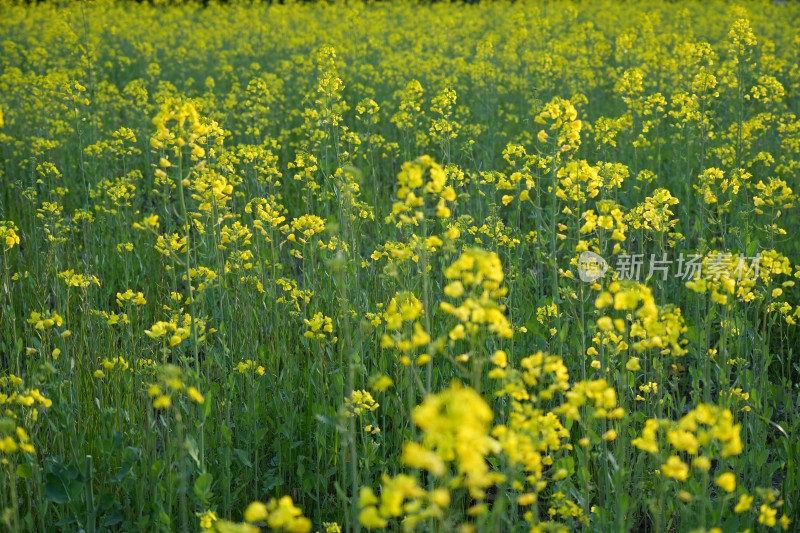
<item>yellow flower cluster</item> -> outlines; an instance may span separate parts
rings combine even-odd
[[[396,195],[399,201],[393,205],[391,214],[387,218],[387,222],[395,223],[397,227],[406,226],[416,226],[428,216],[425,210],[426,206],[426,198],[435,203],[431,209],[434,216],[438,218],[450,218],[451,210],[448,204],[452,204],[456,199],[455,189],[447,184],[448,176],[444,169],[429,156],[422,156],[417,159],[403,164],[402,169],[397,178],[398,186]]]
[[[104,358],[101,363],[102,369],[99,369],[94,372],[94,377],[98,379],[104,378],[107,376],[106,372],[123,371],[129,370],[129,364],[125,358],[121,356],[113,358]]]
[[[689,472],[688,467],[676,453],[684,453],[692,457],[692,466],[702,471],[708,471],[711,464],[709,459],[718,456],[724,458],[739,455],[744,450],[741,438],[741,425],[734,423],[734,418],[730,410],[713,405],[701,403],[677,421],[666,419],[648,419],[645,423],[640,435],[631,441],[634,446],[651,454],[658,454],[664,452],[673,453],[665,464],[667,470],[661,469],[665,476],[684,481],[688,478]],[[660,436],[665,434],[668,442],[663,444]]]
[[[501,338],[512,338],[513,329],[504,313],[505,306],[497,303],[497,299],[506,295],[507,288],[501,286],[505,275],[498,254],[475,248],[467,250],[452,264],[446,269],[444,273],[449,282],[444,291],[447,296],[454,299],[465,297],[458,306],[446,301],[440,303],[440,310],[457,318],[459,322],[448,334],[452,342],[477,335],[482,327],[486,327],[489,332]]]
[[[190,314],[186,313],[182,315],[176,314],[171,317],[169,321],[158,321],[152,325],[150,329],[146,329],[144,332],[149,338],[154,339],[163,338],[165,343],[168,343],[171,348],[190,338],[192,325],[196,328],[198,341],[202,343],[205,339],[206,324],[205,320],[195,317],[193,318]]]
[[[56,311],[49,311],[41,312],[32,311],[30,316],[26,322],[31,325],[37,330],[44,330],[56,327],[60,327],[64,324],[63,319]]]
[[[727,212],[735,196],[739,194],[741,188],[747,186],[747,182],[751,178],[750,174],[742,170],[731,172],[726,178],[724,170],[714,167],[706,168],[698,177],[698,183],[693,184],[693,189],[703,196],[704,203],[708,206],[717,205],[716,209],[720,212]],[[722,197],[725,201],[720,201]]]
[[[345,397],[345,410],[348,416],[359,416],[367,412],[371,412],[377,410],[380,405],[377,403],[369,392],[365,390],[354,390],[349,397]]]
[[[311,531],[312,527],[311,521],[302,515],[302,510],[295,506],[290,496],[284,496],[278,499],[273,498],[269,502],[265,504],[259,501],[255,501],[249,504],[244,513],[244,520],[249,523],[263,523],[271,529],[286,531],[288,533],[307,533]]]
[[[138,292],[134,293],[130,288],[123,293],[116,293],[116,301],[119,307],[124,307],[126,303],[130,302],[137,306],[144,306],[147,302],[142,292]]]
[[[0,418],[0,453],[4,455],[10,455],[18,452],[32,454],[36,452],[25,429],[20,426],[17,426],[12,418]],[[7,461],[4,456],[3,461]]]
[[[378,324],[382,320],[385,324],[387,332],[381,336],[381,348],[396,348],[400,353],[400,362],[405,366],[410,365],[416,349],[428,346],[431,341],[431,337],[426,331],[420,320],[424,315],[425,311],[422,303],[412,292],[402,292],[395,295],[390,301],[383,312],[373,316],[373,324]],[[423,353],[414,358],[417,364],[422,365],[431,361],[431,354]]]
[[[42,410],[52,407],[53,402],[47,398],[37,389],[25,388],[23,379],[13,374],[0,377],[0,454],[8,455],[19,452],[31,454],[35,453],[35,448],[28,433],[22,424],[28,420],[37,421]],[[6,457],[0,457],[0,464],[8,464]]]
[[[20,239],[17,232],[18,228],[13,221],[4,221],[0,221],[0,239],[4,244],[4,251],[8,251],[15,246],[20,244]]]
[[[675,241],[684,238],[681,234],[673,231],[679,220],[671,218],[675,215],[669,208],[678,204],[679,200],[672,195],[669,190],[661,188],[654,191],[652,196],[646,198],[644,202],[636,206],[626,215],[626,219],[632,228],[648,230],[657,234],[667,233],[671,240],[670,246],[674,246]]]
[[[159,368],[159,381],[150,385],[148,389],[148,395],[152,400],[153,409],[169,409],[178,395],[184,394],[189,399],[194,402],[200,404],[204,403],[205,399],[198,389],[191,385],[187,387],[183,379],[183,373],[181,369],[175,365],[167,364]]]
[[[533,119],[539,125],[549,125],[549,128],[540,130],[537,136],[540,143],[545,144],[550,142],[554,143],[555,149],[560,152],[576,151],[580,146],[582,123],[577,117],[577,112],[574,106],[570,101],[559,97],[555,97],[545,105],[543,110]],[[554,138],[551,142],[548,131],[552,133]]]
[[[402,525],[404,531],[413,531],[421,524],[431,520],[442,520],[445,510],[449,507],[451,498],[448,490],[444,488],[437,488],[430,491],[425,490],[419,486],[414,478],[405,474],[399,474],[394,477],[383,476],[380,498],[376,496],[370,487],[362,487],[359,494],[359,521],[362,526],[371,529],[382,529],[388,527],[390,518],[403,517]]]
[[[290,224],[291,229],[291,233],[288,233],[286,239],[291,242],[298,242],[303,245],[307,244],[310,238],[325,231],[325,222],[319,216],[313,215],[303,215],[292,220]],[[290,231],[288,226],[285,226],[285,231]],[[301,235],[298,238],[297,234]]]
[[[243,374],[248,372],[252,372],[258,376],[263,376],[266,371],[264,367],[260,365],[255,361],[251,359],[247,359],[236,364],[233,370],[238,373]]]
[[[198,203],[197,208],[198,212],[218,217],[220,213],[225,212],[228,204],[231,200],[234,193],[234,185],[238,184],[238,180],[232,183],[231,179],[223,175],[218,171],[207,166],[193,169],[188,180],[192,191],[191,198]]]
[[[732,257],[721,252],[710,252],[702,258],[702,272],[694,279],[686,282],[686,287],[697,293],[709,293],[711,301],[723,306],[729,303],[733,303],[733,297],[744,302],[751,302],[758,297],[754,290],[761,271],[761,265],[755,266],[748,260],[743,257]]]
[[[656,348],[661,355],[683,356],[687,353],[685,346],[689,341],[681,337],[688,329],[684,322],[680,309],[670,306],[659,308],[656,304],[650,288],[637,282],[624,282],[614,281],[596,299],[595,306],[599,311],[611,307],[615,310],[625,313],[624,318],[613,318],[607,315],[601,317],[596,321],[597,331],[592,341],[596,346],[608,350],[613,354],[624,352],[629,346],[639,353]]]
[[[207,156],[215,157],[214,149],[222,146],[223,133],[216,122],[201,116],[193,102],[172,98],[165,101],[153,121],[157,131],[150,140],[150,144],[154,149],[171,152],[171,155],[177,159],[181,158],[182,152],[186,149],[192,162],[198,162]],[[168,159],[162,158],[160,167],[169,168],[173,165]],[[160,168],[155,171],[156,176],[166,177],[165,171]]]
[[[580,411],[584,405],[592,406],[592,418],[605,418],[609,420],[619,420],[626,414],[622,407],[617,406],[617,394],[615,388],[604,380],[578,381],[565,394],[566,402],[553,411],[558,414],[563,414],[567,419],[580,420],[581,416]]]
[[[583,203],[590,199],[598,197],[603,187],[607,186],[600,171],[600,167],[590,165],[586,160],[571,160],[559,168],[556,174],[557,180],[555,192],[556,197],[561,200]]]
[[[488,434],[489,426],[493,418],[492,411],[480,395],[472,389],[461,385],[455,382],[446,390],[438,394],[428,396],[413,412],[413,421],[423,432],[421,446],[411,445],[404,448],[404,463],[415,468],[425,467],[435,475],[444,473],[444,469],[439,462],[455,462],[458,479],[463,479],[463,484],[476,499],[485,496],[485,489],[504,479],[504,475],[491,471],[485,458],[500,451],[500,444]],[[436,454],[438,461],[427,454],[426,449]]]
[[[201,265],[197,267],[189,267],[188,278],[186,274],[182,275],[181,279],[185,281],[191,279],[195,291],[200,292],[212,287],[219,281],[219,275],[215,270]]]
[[[490,470],[487,457],[500,451],[500,444],[488,434],[493,412],[481,396],[471,389],[455,382],[439,394],[429,395],[413,412],[413,421],[422,431],[421,442],[405,442],[401,461],[408,467],[427,471],[433,477],[444,482],[451,490],[464,486],[475,499],[483,499],[487,488],[504,480],[504,475]],[[448,488],[440,487],[427,491],[420,487],[415,478],[404,473],[393,477],[384,476],[380,500],[369,487],[362,487],[359,498],[360,524],[371,529],[386,528],[392,518],[403,517],[403,530],[410,531],[426,520],[443,518],[445,509],[450,506],[451,496]],[[484,512],[486,507],[477,503],[471,514]],[[455,464],[455,474],[451,476],[449,466]]]
[[[332,318],[327,316],[320,312],[316,312],[310,319],[304,319],[304,323],[308,329],[304,332],[304,336],[309,339],[324,340],[329,338],[334,344],[338,341],[337,337],[333,335],[333,325]]]
[[[97,276],[85,274],[76,273],[73,269],[69,269],[58,274],[59,279],[62,279],[68,287],[76,287],[86,289],[93,284],[99,287],[101,282]]]
[[[596,203],[596,208],[584,211],[581,217],[584,221],[579,230],[581,235],[592,234],[596,235],[587,241],[582,239],[578,241],[575,251],[579,253],[592,249],[596,253],[600,253],[606,240],[615,241],[611,254],[619,254],[622,250],[621,243],[627,241],[626,232],[628,228],[626,221],[626,216],[620,206],[610,200],[601,200]]]
[[[255,213],[254,219],[252,225],[265,239],[267,243],[272,242],[274,235],[274,231],[279,228],[284,227],[286,209],[278,201],[274,196],[267,198],[255,198],[249,201],[245,207],[245,213]]]

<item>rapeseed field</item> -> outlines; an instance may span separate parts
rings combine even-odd
[[[464,3],[352,2],[0,2],[0,528],[10,532],[313,531],[563,532],[723,532],[798,531],[800,499],[800,240],[800,3],[792,2],[533,1]]]

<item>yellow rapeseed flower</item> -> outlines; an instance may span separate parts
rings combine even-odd
[[[727,472],[722,474],[716,478],[715,482],[718,486],[724,490],[729,493],[734,491],[736,487],[736,475],[730,472]]]

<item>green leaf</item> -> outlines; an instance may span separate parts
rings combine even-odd
[[[249,458],[247,454],[244,450],[237,448],[233,450],[236,457],[242,464],[244,466],[252,469],[253,465]]]
[[[101,525],[102,527],[106,528],[117,525],[123,522],[124,518],[120,512],[116,512],[106,516],[102,518]]]
[[[684,335],[685,338],[692,344],[699,344],[699,334],[698,330],[696,326],[688,326],[688,328]]]
[[[230,446],[232,442],[232,430],[228,426],[224,425],[219,426],[222,436],[223,440],[226,445]]]
[[[196,440],[191,435],[187,435],[184,442],[184,448],[195,463],[197,467],[201,467],[201,463],[199,459],[199,449]]]
[[[205,400],[202,411],[202,416],[204,422],[212,412],[212,406],[216,403],[213,401],[214,397],[214,392],[215,391],[211,390],[206,393]]]
[[[29,479],[32,474],[32,470],[29,465],[19,464],[16,469],[16,476],[22,479]]]
[[[268,353],[266,345],[260,345],[257,349],[257,353],[259,360],[260,361],[264,361],[267,359],[267,355]]]
[[[46,499],[57,504],[64,504],[70,502],[71,498],[69,493],[68,482],[64,478],[53,473],[48,473],[46,476],[45,493]]]
[[[194,493],[203,504],[203,505],[207,507],[213,495],[211,491],[213,480],[212,474],[205,472],[198,477],[194,484]]]

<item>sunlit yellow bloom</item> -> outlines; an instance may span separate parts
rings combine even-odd
[[[610,429],[602,435],[602,439],[605,441],[611,441],[616,440],[617,436],[617,431],[613,429]]]
[[[363,527],[370,529],[381,529],[387,527],[388,521],[380,516],[378,509],[374,506],[368,506],[361,510],[359,517],[359,521]]]
[[[742,513],[747,511],[751,508],[754,498],[747,494],[742,494],[739,499],[739,500],[734,508],[734,513]]]
[[[205,400],[203,396],[194,386],[189,386],[186,391],[189,397],[194,401],[199,404],[203,404]]]
[[[715,482],[718,486],[724,490],[729,493],[734,491],[736,487],[736,477],[732,472],[727,472],[722,474],[716,478]]]
[[[667,462],[662,465],[661,470],[662,474],[666,476],[680,481],[684,481],[688,478],[689,470],[688,466],[677,456],[672,456],[667,459]]]
[[[759,514],[758,523],[770,527],[775,526],[777,522],[776,518],[777,510],[772,508],[766,504],[762,504],[760,508]]]
[[[172,401],[169,395],[161,395],[154,399],[153,404],[154,409],[166,409],[172,405]]]
[[[702,456],[697,456],[692,461],[692,466],[706,472],[711,469],[711,463],[708,457]]]
[[[254,501],[249,504],[244,513],[244,520],[247,522],[261,522],[266,520],[269,515],[266,505],[258,501]]]

